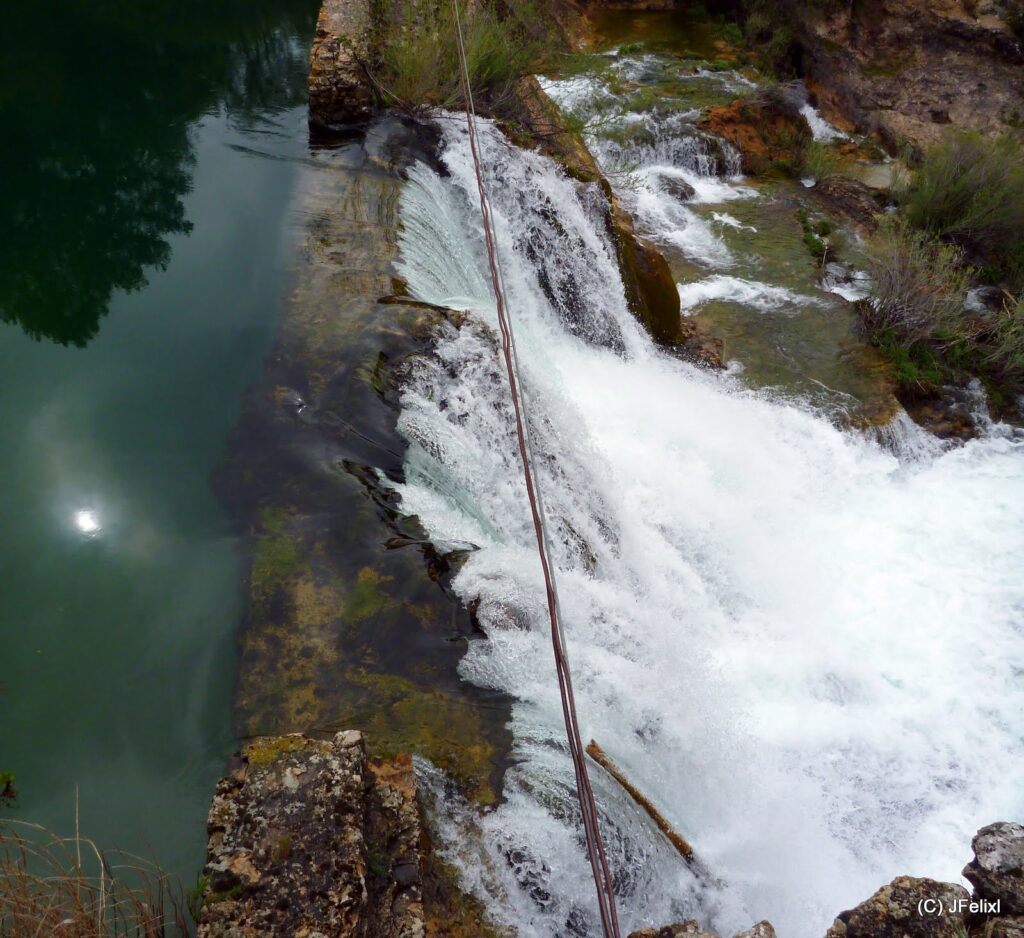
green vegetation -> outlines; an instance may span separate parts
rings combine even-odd
[[[266,508],[260,512],[260,523],[262,530],[256,541],[251,571],[251,597],[257,612],[265,613],[276,591],[301,565],[302,558],[297,542],[285,528],[290,513],[284,508]]]
[[[793,72],[793,63],[797,50],[797,43],[789,22],[789,17],[779,9],[779,5],[768,0],[754,0],[749,6],[744,25],[744,35],[748,44],[759,51],[758,65],[771,75],[792,77]]]
[[[938,242],[898,221],[883,226],[870,242],[867,254],[868,265],[874,286],[874,301],[869,317],[872,331],[890,331],[908,345],[927,340],[938,332],[954,331],[962,318],[962,311],[970,281],[971,270],[963,265],[962,252],[956,247]]]
[[[874,284],[872,302],[862,304],[862,316],[874,343],[894,364],[897,381],[905,389],[934,394],[944,382],[959,382],[973,375],[982,379],[996,408],[1001,407],[1006,395],[1024,389],[1024,300],[1008,300],[996,308],[979,313],[965,308],[966,292],[978,274],[965,260],[961,248],[933,238],[899,220],[885,225],[870,241],[867,252],[868,268]]]
[[[392,0],[377,0],[376,22],[385,24],[376,45],[382,50],[379,66],[370,72],[375,86],[384,103],[414,112],[434,107],[455,108],[462,99],[454,14],[449,4],[430,0],[412,0],[400,4]],[[541,69],[550,49],[546,15],[530,0],[506,6],[484,1],[460,12],[471,87],[481,110],[496,112],[508,98],[516,80]]]
[[[0,770],[0,802],[13,802],[17,796],[14,788],[15,776],[12,772]]]
[[[988,282],[1003,282],[1014,291],[1024,288],[1024,163],[1020,159],[1021,139],[1011,134],[989,139],[974,131],[955,131],[926,151],[920,163],[897,194],[908,223],[932,236],[960,246],[979,268],[980,276]]]
[[[841,173],[845,167],[845,162],[839,153],[832,147],[818,141],[810,140],[805,143],[800,152],[801,160],[801,175],[819,181]]]
[[[8,822],[0,828],[0,933],[7,938],[28,938],[41,935],[66,935],[82,938],[167,938],[190,934],[180,894],[165,873],[145,861],[129,855],[104,853],[88,838],[60,838],[36,825]]]
[[[987,339],[983,362],[999,385],[1014,391],[1024,388],[1024,296],[1020,296],[1014,303],[1007,302],[988,326]]]
[[[833,245],[830,239],[836,235],[837,229],[833,222],[826,218],[812,218],[807,209],[801,208],[797,213],[797,218],[804,233],[803,239],[810,252],[820,263],[824,264]]]
[[[943,382],[959,382],[973,375],[982,379],[997,410],[1008,396],[1024,389],[1024,198],[1024,168],[1019,159],[1019,141],[1009,134],[989,139],[974,131],[955,131],[925,152],[918,165],[893,187],[900,206],[899,218],[882,227],[868,246],[868,266],[874,285],[874,301],[862,305],[863,318],[874,343],[894,363],[897,379],[902,387],[935,392]],[[1001,285],[1003,298],[990,309],[970,309],[965,306],[967,290],[977,282]]]

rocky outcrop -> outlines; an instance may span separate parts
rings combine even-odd
[[[1020,124],[1024,111],[1024,84],[1021,80],[1024,47],[997,3],[987,0],[863,0],[836,5],[836,13],[822,18],[811,4],[789,3],[792,21],[799,24],[802,60],[799,64],[826,115],[836,118],[844,117],[864,131],[876,132],[893,147],[905,142],[920,148],[938,139],[947,124],[995,133]]]
[[[877,226],[877,217],[885,208],[885,198],[883,194],[858,181],[842,175],[833,175],[819,181],[809,191],[810,196],[828,212],[843,217],[867,232],[873,231]]]
[[[922,878],[898,877],[875,893],[870,898],[853,909],[840,913],[826,934],[826,938],[959,938],[966,929],[964,914],[969,895],[962,886]]]
[[[411,938],[425,934],[419,853],[421,832],[412,764],[408,756],[386,761],[368,759],[361,732],[347,731],[326,742],[297,735],[256,739],[246,747],[236,768],[220,782],[210,810],[208,856],[203,872],[201,904],[198,915],[197,938],[236,938],[271,935],[326,935],[359,938]]]
[[[998,903],[1001,914],[1024,916],[1024,826],[1018,823],[998,822],[980,829],[971,842],[975,857],[963,870],[963,874],[973,886],[976,896]],[[1020,929],[1020,921],[1011,926]]]
[[[740,152],[743,172],[749,174],[759,174],[774,168],[798,170],[802,152],[813,137],[805,117],[781,95],[768,94],[751,99],[738,99],[727,105],[712,106],[701,119],[701,126],[710,132],[725,139]]]
[[[370,60],[371,50],[372,21],[370,0],[323,0],[310,53],[310,68],[308,80],[310,123],[317,127],[329,129],[369,117],[374,107],[373,95],[364,64]]]
[[[696,920],[689,920],[684,922],[670,925],[659,928],[646,928],[630,933],[629,938],[720,938],[716,933],[704,930]],[[761,921],[750,928],[736,935],[735,938],[776,938],[776,934],[772,925],[766,921]]]

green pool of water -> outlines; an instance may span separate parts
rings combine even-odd
[[[209,475],[221,460],[246,387],[259,375],[288,286],[289,200],[307,145],[304,100],[306,58],[317,2],[301,0],[126,5],[110,0],[81,0],[8,10],[0,37],[0,115],[5,141],[0,160],[0,452],[0,769],[16,773],[18,800],[0,813],[71,834],[77,785],[82,829],[100,844],[150,856],[187,884],[202,863],[205,815],[213,784],[233,746],[230,703],[236,667],[233,643],[243,598],[238,542],[210,488]]]

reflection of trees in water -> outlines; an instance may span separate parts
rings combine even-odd
[[[182,200],[189,188],[193,160],[187,125],[209,109],[222,105],[234,119],[247,124],[267,112],[293,107],[304,99],[307,52],[318,0],[180,0],[174,3],[124,3],[120,0],[58,0],[52,4],[25,3],[5,12],[0,38],[0,122],[5,140],[0,153],[0,320],[18,322],[30,336],[83,346],[96,334],[114,290],[136,290],[145,285],[147,269],[165,267],[170,258],[169,236],[190,230]]]

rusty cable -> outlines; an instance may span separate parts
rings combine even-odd
[[[489,199],[484,181],[476,128],[476,117],[458,2],[451,0],[460,66],[460,84],[466,108],[467,129],[477,185],[490,273],[502,342],[502,351],[512,399],[519,450],[545,586],[551,636],[569,750],[573,764],[588,856],[595,881],[600,917],[605,938],[620,938],[620,934],[612,878],[600,829],[597,807],[587,768],[585,751],[579,730],[576,708],[549,542],[545,525],[541,493],[534,480],[532,450],[525,418],[525,405],[518,376],[518,360],[510,321],[508,317],[503,282],[498,260]]]

